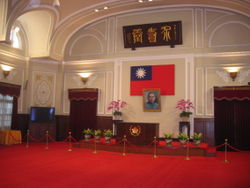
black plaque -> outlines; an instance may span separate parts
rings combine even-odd
[[[167,22],[157,23],[138,25],[126,26],[123,27],[124,47],[126,48],[130,48],[134,49],[137,47],[158,46],[166,45],[170,45],[170,47],[174,47],[176,45],[182,44],[182,25],[181,21],[175,21],[171,22]]]

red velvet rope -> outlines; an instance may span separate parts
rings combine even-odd
[[[49,134],[48,136],[48,140],[49,138],[52,142],[56,142],[54,138],[52,138]]]
[[[75,142],[79,143],[75,138],[71,136],[71,139]]]
[[[221,144],[217,146],[215,146],[216,149],[221,147],[225,145],[226,144]]]
[[[228,144],[227,144],[229,148],[230,148],[236,151],[240,152],[242,151],[238,149],[233,147],[234,146],[232,146]]]
[[[228,144],[221,144],[217,146],[215,146],[216,149],[225,145],[234,150],[238,152],[250,152],[248,151],[243,151],[236,148],[227,143]]]
[[[102,144],[109,145],[118,145],[125,142],[127,145],[138,148],[142,148],[140,149],[148,147],[155,144],[159,147],[165,147],[166,149],[170,149],[170,150],[179,148],[184,147],[191,146],[187,144],[189,143],[187,143],[183,145],[177,145],[172,147],[168,147],[162,146],[158,143],[160,142],[156,140],[154,140],[149,144],[144,146],[140,146],[136,145],[129,141],[125,138],[124,138],[119,141],[115,143],[111,143],[101,142]],[[83,140],[80,140],[81,144],[95,143],[93,142],[97,141],[95,139],[91,139],[88,141],[87,142],[84,138]],[[242,152],[242,151],[237,149],[237,148],[232,147],[231,145],[227,144],[229,147],[237,151]],[[224,146],[226,144],[221,144],[217,146],[214,147],[217,148]],[[71,139],[80,144],[75,138],[71,137]],[[67,141],[70,137],[69,135],[64,141]]]
[[[64,138],[64,142],[65,142],[71,138],[70,134],[68,137],[67,136],[65,140]]]
[[[39,139],[36,139],[34,138],[30,135],[28,135],[30,139],[36,142],[40,142],[45,139],[45,136]]]

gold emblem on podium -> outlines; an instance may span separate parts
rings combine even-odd
[[[139,136],[141,132],[141,127],[138,125],[130,125],[129,130],[131,135],[134,136]]]

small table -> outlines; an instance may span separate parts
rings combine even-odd
[[[18,144],[22,143],[21,132],[20,130],[1,130],[0,133],[0,144],[10,145],[13,144]]]
[[[190,122],[179,122],[179,132],[182,133],[184,132],[183,129],[184,128],[186,127],[187,129],[187,134],[189,138],[190,136]]]

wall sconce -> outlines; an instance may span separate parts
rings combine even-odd
[[[1,65],[3,73],[4,78],[8,78],[7,77],[12,69],[14,68],[7,65]]]
[[[81,73],[79,74],[84,85],[86,84],[89,78],[92,74],[93,73]]]
[[[230,67],[228,68],[227,69],[228,73],[229,71],[229,76],[231,77],[232,81],[235,81],[236,78],[240,68],[238,67]]]

